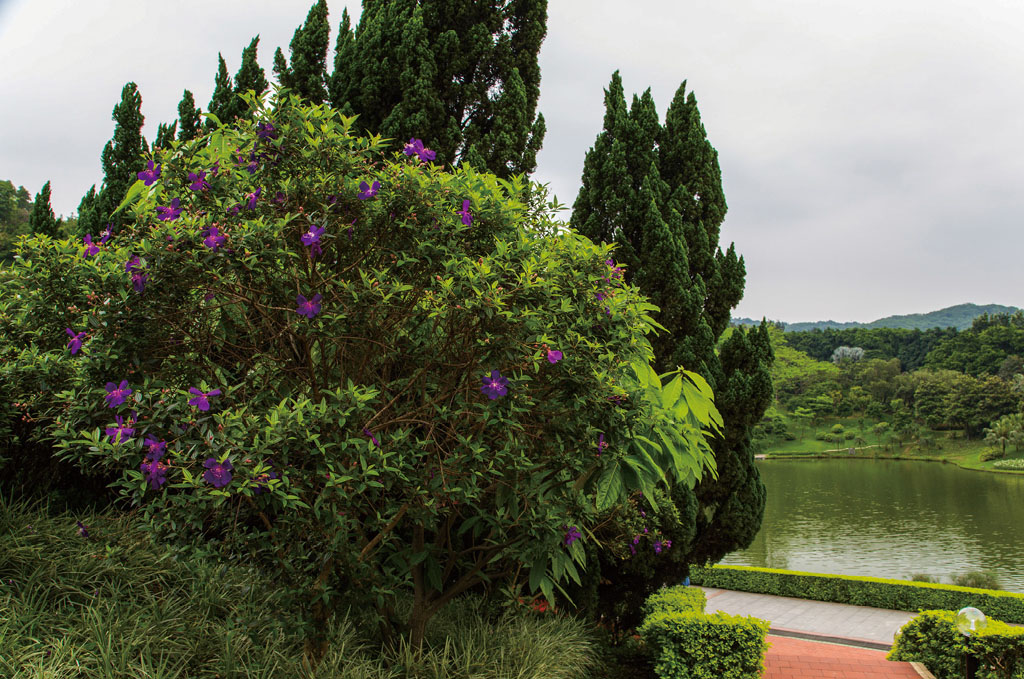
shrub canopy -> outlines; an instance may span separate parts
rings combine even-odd
[[[15,364],[45,354],[63,367],[42,393],[24,394],[69,463],[116,476],[124,498],[141,506],[156,530],[202,549],[263,561],[306,603],[310,622],[322,622],[340,599],[369,601],[388,617],[396,592],[413,593],[412,632],[415,640],[432,614],[461,591],[496,579],[553,595],[557,583],[578,578],[595,515],[659,485],[692,484],[712,464],[704,430],[721,425],[707,385],[697,374],[677,372],[667,384],[650,367],[651,304],[623,280],[607,246],[598,246],[556,223],[539,187],[464,168],[449,172],[430,162],[429,139],[390,151],[384,139],[352,135],[353,119],[278,93],[269,109],[252,97],[253,118],[160,151],[127,194],[123,230],[79,241],[25,240],[0,298],[0,351]]]

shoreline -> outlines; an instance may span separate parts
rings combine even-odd
[[[775,454],[768,452],[755,454],[754,459],[766,461],[779,460],[789,460],[796,461],[805,460],[838,459],[889,460],[899,460],[929,462],[937,462],[945,464],[953,464],[961,470],[1020,476],[1024,474],[1024,470],[997,469],[990,467],[976,467],[963,464],[961,460],[930,456],[907,455],[898,453],[881,455],[873,454],[863,454],[858,451],[852,454],[845,452],[839,453],[849,449],[837,449],[828,451],[810,451],[806,453],[789,453]]]

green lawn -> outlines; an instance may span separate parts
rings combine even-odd
[[[849,457],[849,448],[855,448],[854,457],[932,460],[947,462],[967,469],[1016,474],[1020,474],[1024,471],[1003,470],[994,468],[996,460],[980,461],[981,454],[995,449],[992,444],[981,439],[966,440],[962,431],[923,431],[925,440],[907,441],[900,445],[884,435],[880,441],[872,431],[875,422],[866,418],[826,418],[816,425],[805,425],[802,431],[799,423],[785,413],[779,413],[788,420],[789,431],[797,436],[796,440],[787,441],[779,439],[771,440],[761,452],[769,458],[836,457]],[[842,425],[845,431],[854,433],[854,439],[840,442],[829,442],[816,439],[815,435],[829,432],[836,423]],[[1024,459],[1024,451],[1011,446],[1007,448],[1005,459]]]

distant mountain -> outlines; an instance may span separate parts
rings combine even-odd
[[[883,318],[868,323],[825,321],[784,324],[786,332],[795,332],[831,328],[841,329],[852,328],[888,328],[921,329],[955,327],[962,330],[970,327],[974,319],[983,314],[1015,313],[1020,308],[995,304],[981,305],[966,303],[923,314],[896,315]],[[757,325],[761,322],[746,318],[734,318],[731,322],[735,325]]]

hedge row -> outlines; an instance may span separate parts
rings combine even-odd
[[[915,582],[868,577],[808,573],[774,569],[738,566],[714,566],[709,568],[696,567],[691,570],[691,582],[702,586],[858,605],[905,611],[936,610],[955,611],[967,606],[979,608],[987,615],[1013,623],[1024,624],[1024,594],[931,583]]]
[[[660,590],[649,596],[644,605],[645,619],[638,631],[654,655],[656,675],[661,679],[755,679],[763,673],[769,622],[752,617],[734,616],[719,612],[709,615],[704,613],[705,598],[703,592],[694,588],[677,586]]]
[[[964,654],[968,653],[979,661],[976,679],[1013,679],[1024,678],[1024,630],[990,618],[987,627],[966,638],[955,627],[956,612],[944,611],[925,611],[906,624],[900,631],[888,656],[888,660],[921,662],[939,679],[958,679],[964,675]]]

